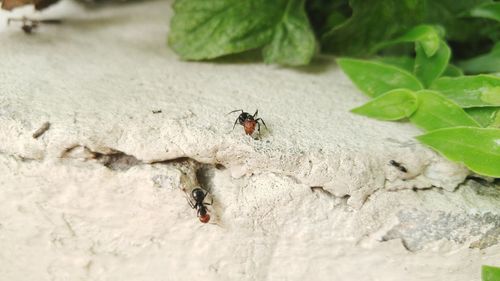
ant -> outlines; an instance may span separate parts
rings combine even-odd
[[[404,173],[407,173],[408,172],[406,168],[400,163],[395,161],[396,160],[391,160],[390,159],[389,164],[395,167],[399,170]]]
[[[206,206],[207,205],[212,205],[213,201],[213,197],[211,203],[205,203],[204,200],[208,194],[209,193],[204,191],[200,188],[194,188],[191,193],[191,197],[195,202],[193,203],[191,199],[187,197],[186,198],[188,202],[188,203],[192,208],[197,210],[197,215],[201,223],[208,223],[210,219],[210,215],[208,214],[208,210]]]
[[[37,20],[28,19],[27,17],[23,17],[21,18],[11,18],[7,19],[7,25],[10,25],[10,22],[17,21],[23,22],[22,23],[22,30],[27,34],[31,34],[34,30],[38,28],[39,24],[43,23],[46,24],[59,24],[63,21],[55,19]]]
[[[234,110],[228,113],[229,114],[236,112],[241,112],[241,113],[235,121],[233,127],[233,131],[235,127],[237,123],[238,123],[243,126],[246,134],[248,135],[252,135],[255,131],[255,127],[257,126],[257,130],[260,137],[260,122],[268,129],[263,119],[259,118],[254,118],[256,117],[258,113],[258,108],[256,111],[253,115],[243,111],[242,109],[238,110]]]

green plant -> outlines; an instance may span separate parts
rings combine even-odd
[[[373,0],[368,2],[360,0],[273,0],[176,0],[169,38],[169,44],[182,58],[190,60],[203,60],[260,48],[265,62],[291,66],[308,64],[318,50],[341,56],[337,61],[339,65],[361,91],[374,99],[366,104],[351,111],[357,114],[388,121],[407,119],[427,133],[416,138],[436,150],[449,159],[460,162],[476,173],[500,178],[500,74],[500,2],[489,0]],[[463,72],[476,75],[465,77]]]
[[[499,281],[500,279],[500,268],[498,267],[496,267],[484,265],[483,267],[482,265],[482,281]]]
[[[354,113],[383,120],[397,120],[405,118],[428,133],[418,137],[418,140],[436,150],[451,160],[460,162],[478,174],[500,178],[500,132],[498,118],[500,103],[500,77],[489,75],[446,77],[446,70],[449,66],[450,49],[442,38],[443,33],[439,28],[426,25],[420,25],[413,28],[398,38],[379,44],[379,49],[395,44],[413,42],[415,46],[415,57],[405,57],[404,62],[413,61],[413,64],[404,64],[395,60],[385,62],[342,58],[337,60],[339,65],[361,91],[375,99],[362,106],[354,109]]]
[[[250,1],[228,0],[177,0],[173,6],[176,13],[171,23],[171,32],[169,38],[169,45],[185,59],[208,59],[256,48],[263,48],[263,57],[266,62],[293,65],[308,64],[315,52],[316,44],[314,35],[303,7],[305,0],[254,0]]]

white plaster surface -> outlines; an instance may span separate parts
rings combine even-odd
[[[211,63],[183,62],[165,45],[171,11],[168,2],[160,1],[87,10],[66,2],[37,17],[64,17],[63,25],[43,26],[31,37],[12,26],[0,32],[0,229],[0,280],[446,280],[479,280],[481,264],[500,264],[499,228],[500,196],[495,187],[463,183],[469,171],[457,164],[451,163],[419,144],[412,138],[421,131],[406,123],[379,122],[351,114],[348,110],[367,100],[340,71],[331,57],[321,57],[309,68],[291,69],[265,65],[251,59],[226,59]],[[196,185],[195,169],[202,170],[200,184],[211,191],[213,224],[202,225],[186,202],[181,188],[189,189]],[[252,112],[257,109],[269,128],[258,141],[248,137],[239,126],[232,132],[235,115],[225,116],[227,112],[240,108]],[[36,140],[31,135],[45,122],[50,122],[50,128]],[[387,163],[392,159],[404,163],[409,173],[402,173]],[[131,157],[120,158],[118,151]],[[0,21],[8,15],[2,11]]]

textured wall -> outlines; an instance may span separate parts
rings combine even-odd
[[[167,2],[147,2],[142,4],[113,7],[87,12],[67,3],[46,12],[52,17],[63,15],[66,19],[61,26],[42,26],[34,36],[27,36],[14,26],[1,32],[0,77],[0,280],[176,280],[185,279],[224,280],[440,280],[470,280],[479,278],[480,265],[500,261],[499,231],[500,193],[492,186],[463,181],[469,172],[416,143],[412,137],[421,133],[409,124],[374,121],[351,114],[347,110],[366,101],[335,65],[332,58],[322,57],[308,68],[288,69],[264,65],[250,58],[205,63],[181,62],[165,45],[170,10]],[[190,189],[197,185],[209,190],[215,202],[211,210],[213,224],[202,225],[186,202],[182,189]],[[241,108],[252,112],[257,108],[270,129],[258,140],[245,136],[240,126],[231,131],[236,115],[226,116],[226,112]],[[404,163],[409,173],[403,173],[387,164],[392,159]],[[51,127],[35,140],[31,135],[47,121]]]

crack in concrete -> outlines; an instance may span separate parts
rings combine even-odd
[[[99,149],[106,152],[93,151],[85,145],[77,144],[64,150],[60,155],[61,159],[67,158],[80,159],[84,161],[90,160],[94,160],[113,171],[125,171],[137,165],[168,164],[172,164],[191,178],[195,179],[198,185],[209,191],[212,185],[213,169],[225,169],[228,168],[218,162],[217,164],[199,162],[193,158],[187,157],[182,157],[171,159],[162,159],[151,162],[145,162],[132,155],[126,153],[122,151],[109,147]],[[306,184],[298,177],[287,172],[283,172],[269,171],[281,177],[288,177],[297,184]],[[385,179],[383,187],[375,190],[366,196],[359,208],[363,206],[372,194],[373,195],[378,190],[386,190],[388,178]],[[321,189],[324,193],[328,192],[329,197],[344,199],[351,197],[353,194],[347,194],[344,196],[337,196],[323,187]],[[41,159],[37,159],[18,156],[20,160],[25,162],[32,161],[41,161]],[[428,187],[418,187],[419,191],[436,188],[431,185]],[[309,160],[309,173],[313,168],[312,161]],[[310,186],[311,189],[319,188],[318,186]],[[479,177],[472,177],[475,179],[484,180]],[[465,180],[459,184],[464,184]]]
[[[332,193],[329,191],[325,189],[321,186],[310,186],[311,191],[314,192],[320,192],[324,194],[328,197],[335,199],[341,198],[342,199],[348,200],[350,197],[350,195],[346,195],[341,197],[336,196]]]
[[[82,145],[76,145],[67,149],[62,152],[60,158],[78,158],[84,160],[95,160],[104,166],[112,170],[119,171],[124,171],[129,169],[134,166],[139,165],[145,164],[144,162],[136,158],[135,156],[127,154],[121,151],[110,148],[108,147],[109,153],[104,153],[93,151],[86,146]]]

